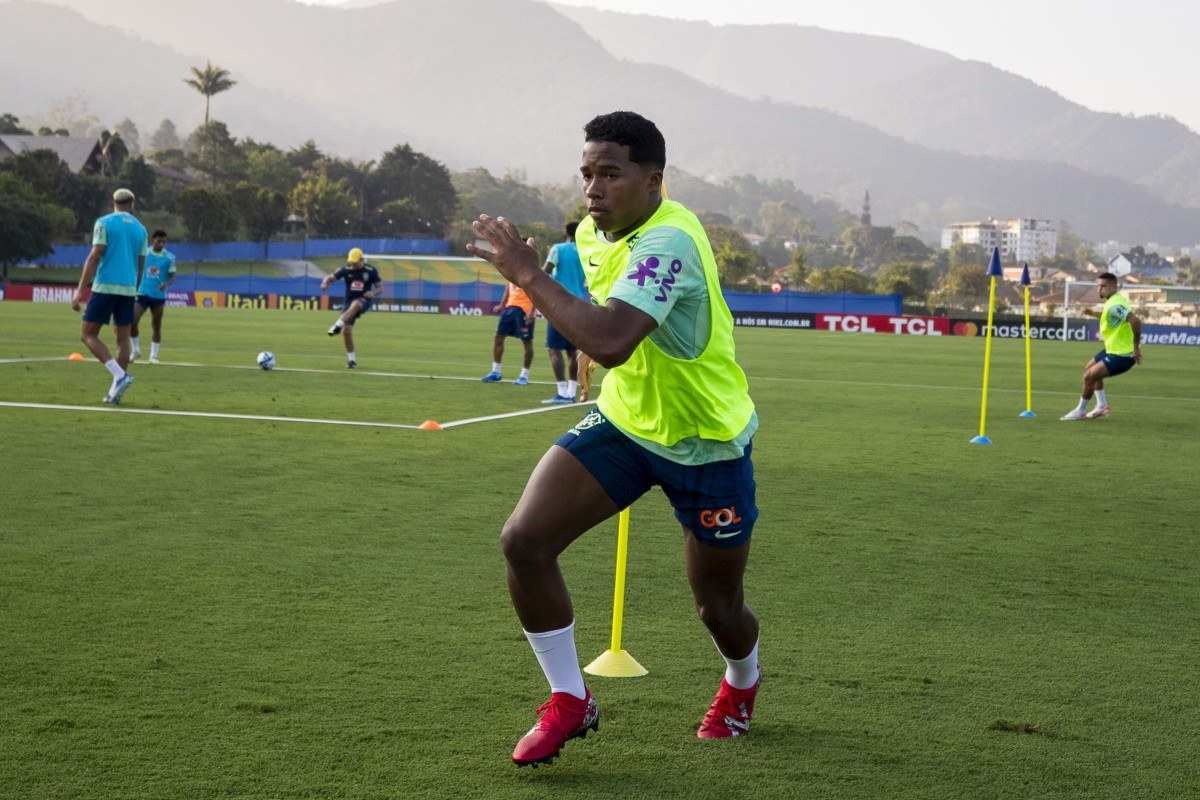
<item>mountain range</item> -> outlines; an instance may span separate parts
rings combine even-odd
[[[1200,239],[1200,209],[1188,206],[1187,190],[1196,187],[1191,150],[1197,135],[1169,120],[1112,120],[1147,132],[1143,151],[1110,164],[1100,152],[1080,156],[1081,139],[1054,150],[1002,150],[1003,136],[968,147],[973,120],[959,133],[922,120],[923,94],[903,110],[881,100],[889,81],[937,88],[939,71],[952,70],[959,87],[950,92],[962,121],[988,116],[962,99],[971,81],[1003,81],[1005,73],[899,41],[783,25],[725,32],[719,27],[552,7],[532,0],[396,0],[350,8],[315,7],[284,0],[211,0],[202,4],[180,0],[62,0],[59,5],[14,0],[0,3],[0,71],[18,79],[0,84],[0,110],[34,115],[71,96],[83,96],[106,124],[130,115],[145,131],[169,115],[185,130],[200,120],[201,98],[181,83],[188,66],[210,60],[232,71],[239,85],[213,99],[214,113],[236,134],[293,146],[310,137],[332,152],[366,159],[403,140],[458,169],[482,165],[494,171],[521,170],[534,180],[561,182],[574,176],[584,122],[599,112],[631,107],[656,120],[667,136],[669,161],[708,179],[744,174],[791,179],[801,189],[855,209],[868,188],[879,221],[910,220],[930,235],[947,222],[988,215],[1063,218],[1087,238],[1190,244]],[[882,80],[871,65],[880,58],[895,63]],[[1171,152],[1167,130],[1175,130],[1182,145]],[[813,37],[803,49],[794,37]],[[1054,142],[1052,124],[1042,138]]]

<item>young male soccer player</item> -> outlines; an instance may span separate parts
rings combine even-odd
[[[145,259],[145,263],[135,303],[134,318],[131,333],[132,351],[131,360],[136,360],[141,356],[139,332],[139,323],[146,310],[150,310],[152,318],[152,338],[149,362],[154,365],[159,363],[162,321],[168,288],[176,277],[176,260],[174,254],[165,249],[167,233],[159,228],[150,237],[151,248]]]
[[[663,487],[682,526],[686,570],[699,614],[727,665],[718,690],[696,734],[701,738],[726,738],[747,732],[759,683],[758,621],[744,600],[743,581],[757,509],[750,447],[758,422],[745,377],[735,359],[732,318],[722,296],[712,250],[702,225],[686,207],[661,197],[666,143],[654,123],[632,112],[613,112],[586,124],[581,170],[589,213],[576,235],[594,304],[573,296],[539,269],[536,253],[505,218],[479,217],[473,229],[495,249],[468,248],[526,291],[549,320],[572,342],[609,369],[597,406],[553,445],[533,472],[501,535],[510,593],[519,618],[552,691],[535,726],[517,744],[512,756],[517,765],[547,763],[556,757],[565,743],[598,728],[598,706],[584,683],[575,652],[572,604],[556,559],[578,536],[631,504],[654,485]]]
[[[147,251],[146,228],[132,214],[135,198],[131,190],[121,188],[113,194],[113,213],[99,218],[95,223],[93,231],[93,246],[85,262],[80,280],[72,301],[72,309],[78,312],[83,305],[86,288],[90,284],[92,293],[83,312],[80,339],[112,375],[112,382],[103,402],[117,405],[135,379],[126,372],[131,356],[130,330],[134,319],[135,298]],[[115,359],[99,336],[100,329],[111,322],[114,326],[119,353]]]
[[[577,351],[573,344],[554,328],[553,324],[547,323],[546,344],[557,387],[555,396],[542,402],[546,404],[565,404],[574,403],[578,387],[578,372]],[[578,226],[578,222],[568,222],[565,227],[565,240],[550,247],[544,269],[571,294],[582,299],[588,299],[583,271],[574,237]]]
[[[1104,386],[1104,379],[1127,372],[1143,360],[1140,346],[1142,322],[1132,311],[1129,299],[1119,291],[1118,279],[1112,272],[1099,275],[1099,295],[1105,301],[1101,311],[1085,310],[1084,315],[1100,318],[1100,335],[1105,347],[1084,366],[1081,398],[1076,407],[1062,417],[1063,421],[1090,420],[1105,417],[1111,413]],[[1096,398],[1096,406],[1088,413],[1087,406],[1094,394]]]
[[[481,378],[483,382],[493,383],[502,381],[502,362],[506,337],[510,336],[519,339],[523,345],[523,366],[517,378],[512,382],[516,385],[524,386],[529,384],[529,370],[533,361],[534,315],[534,302],[520,286],[510,282],[507,287],[501,303],[494,307],[493,311],[500,314],[493,344],[493,361],[491,371]]]
[[[327,332],[330,337],[342,332],[347,356],[347,367],[353,369],[357,366],[353,332],[354,325],[361,316],[370,310],[373,301],[381,291],[382,281],[376,268],[365,262],[363,251],[356,247],[349,251],[346,265],[323,279],[321,285],[322,293],[336,280],[345,280],[345,310]]]

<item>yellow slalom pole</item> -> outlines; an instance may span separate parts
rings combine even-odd
[[[1032,369],[1031,346],[1030,291],[1030,277],[1027,263],[1024,268],[1021,280],[1024,290],[1025,354],[1026,402],[1026,408],[1018,417],[1025,419],[1037,417],[1032,408]]]
[[[999,249],[997,247],[993,253],[991,264],[988,271],[990,278],[987,323],[985,334],[985,353],[982,388],[982,394],[979,435],[970,440],[972,444],[985,445],[991,445],[991,441],[986,435],[987,405],[990,374],[990,365],[994,320],[995,302],[997,278],[1003,275],[1000,263]]]
[[[618,532],[614,594],[610,648],[585,667],[584,672],[603,677],[636,677],[648,674],[647,670],[622,648],[624,600],[630,526],[630,509],[626,508],[618,516]]]

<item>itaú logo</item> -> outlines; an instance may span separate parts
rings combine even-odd
[[[731,507],[712,510],[707,510],[701,511],[699,518],[700,524],[707,529],[722,528],[734,524],[740,523],[742,519],[737,513],[735,507]]]

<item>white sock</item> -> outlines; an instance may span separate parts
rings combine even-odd
[[[356,361],[356,355],[354,351],[348,351],[347,354],[347,362]]]
[[[528,378],[529,374],[529,369],[527,368],[522,368],[520,372],[520,377],[527,378]]]
[[[567,391],[562,395],[573,398],[577,395],[578,389],[578,382],[576,381],[572,380],[567,382]]]
[[[760,674],[759,665],[759,643],[757,639],[750,653],[744,658],[736,660],[731,659],[721,654],[727,664],[725,675],[726,682],[736,689],[749,689],[757,683]]]
[[[140,337],[136,336],[131,337],[132,350],[136,353],[140,353]]]
[[[587,694],[579,664],[573,632],[574,622],[562,629],[538,633],[524,632],[549,683],[552,692],[565,692],[582,700]]]
[[[493,361],[492,364],[492,372],[501,373],[502,369],[502,363]]]
[[[1107,403],[1105,390],[1096,390],[1095,395],[1097,403],[1097,408],[1107,406]]]
[[[124,377],[125,371],[118,363],[115,359],[110,358],[104,365],[113,377],[114,383]]]
[[[1080,401],[1075,410],[1080,413],[1086,411],[1089,400],[1081,397]]]
[[[556,383],[558,396],[564,397],[568,395],[568,381],[557,381]]]
[[[152,341],[151,346],[151,358],[158,358],[159,353],[160,343]]]

